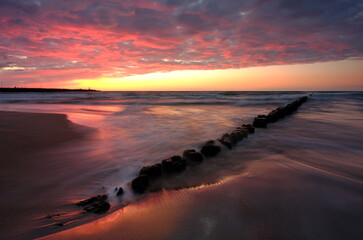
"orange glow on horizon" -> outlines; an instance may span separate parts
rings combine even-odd
[[[347,60],[334,62],[307,64],[267,66],[236,69],[210,70],[183,70],[168,72],[159,72],[142,75],[138,75],[120,78],[111,78],[105,77],[97,79],[85,79],[73,80],[68,86],[79,88],[90,88],[102,90],[144,91],[203,91],[216,91],[220,90],[224,91],[265,90],[363,90],[363,60]]]

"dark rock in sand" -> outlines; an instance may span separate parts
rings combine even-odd
[[[244,140],[242,139],[248,136],[248,130],[241,128],[237,128],[237,129],[232,132],[231,131],[230,137],[232,141],[232,143],[237,143],[239,141]]]
[[[96,214],[102,214],[107,212],[110,208],[110,204],[107,202],[102,202],[100,203],[96,205],[98,206],[91,208],[92,209],[90,210]],[[87,212],[87,209],[86,210]]]
[[[254,119],[253,126],[257,128],[266,128],[267,126],[268,121],[266,117],[258,117]]]
[[[278,114],[276,110],[274,110],[270,112],[267,116],[268,123],[269,122],[273,123],[275,122],[279,119]]]
[[[107,200],[107,195],[98,195],[95,197],[93,197],[79,202],[75,205],[83,207],[83,209],[87,212],[91,212],[96,214],[100,214],[105,213],[110,209],[110,205]]]
[[[286,116],[286,112],[285,108],[281,107],[278,107],[278,108],[274,110],[276,115],[277,115],[279,119],[284,118],[285,114]]]
[[[122,187],[120,187],[117,192],[116,195],[119,196],[123,194],[123,192],[124,192]]]
[[[183,152],[183,158],[190,161],[200,162],[203,161],[203,157],[202,154],[193,149],[188,149]]]
[[[217,155],[221,150],[220,146],[215,145],[215,144],[213,140],[206,142],[202,147],[201,152],[204,156],[209,157]]]
[[[223,134],[221,138],[230,138],[230,134],[226,133],[227,134]]]
[[[302,97],[299,99],[301,102],[302,103],[306,102],[308,98],[309,97],[306,96]],[[311,96],[314,94],[311,94],[313,93],[309,94]]]
[[[219,142],[224,145],[229,149],[232,149],[232,145],[236,143],[234,142],[232,142],[231,136],[229,134],[225,134],[221,137],[223,138],[218,139]]]
[[[239,141],[243,139],[243,138],[242,134],[241,134],[237,132],[231,132],[230,137],[231,140],[233,144],[235,144]]]
[[[248,133],[254,133],[255,132],[255,128],[250,124],[244,124],[240,127],[247,129]]]
[[[298,107],[294,104],[290,103],[291,104],[287,104],[284,108],[285,108],[285,111],[286,115],[289,115],[293,113],[297,108]]]
[[[76,204],[78,206],[85,206],[93,203],[99,201],[107,200],[107,195],[97,195],[96,197],[92,197],[88,199],[81,201]]]
[[[149,177],[156,177],[162,175],[162,164],[158,163],[150,166],[146,166],[141,169],[139,174],[141,175],[145,175]]]
[[[231,141],[232,145],[238,144],[236,143],[239,141],[237,136],[236,138],[236,133],[231,132],[230,134],[225,134],[221,137]]]
[[[248,129],[241,127],[237,127],[235,131],[241,132],[242,136],[243,134],[243,138],[244,138],[248,137],[248,133],[249,133]]]
[[[149,185],[149,181],[148,176],[144,175],[140,175],[132,181],[131,186],[133,190],[137,193],[141,193],[145,192],[145,191]]]
[[[173,157],[166,159],[165,158],[162,162],[162,166],[166,173],[167,172],[176,172],[183,171],[186,167],[186,160],[179,156],[173,156]]]

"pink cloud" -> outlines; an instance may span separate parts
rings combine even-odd
[[[89,0],[85,1],[23,0],[3,0],[0,5],[0,78],[3,83],[12,85],[18,81],[30,83],[35,82],[58,81],[106,76],[119,77],[161,71],[234,68],[281,64],[289,64],[339,60],[355,57],[362,57],[363,50],[361,29],[363,28],[362,7],[359,1],[350,1],[334,0],[329,2],[309,0],[293,4],[287,0],[269,1],[265,0],[243,1],[232,0],[220,1],[145,1],[119,1],[107,0],[101,1]]]

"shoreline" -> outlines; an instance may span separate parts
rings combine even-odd
[[[58,195],[63,196],[68,191],[67,187],[61,186],[66,180],[62,174],[58,169],[65,167],[72,163],[57,153],[63,149],[69,149],[73,145],[78,143],[87,139],[87,133],[92,132],[93,129],[73,123],[67,119],[66,114],[40,113],[17,112],[11,111],[0,111],[0,151],[2,158],[2,169],[0,173],[1,180],[0,189],[2,196],[0,200],[0,205],[3,206],[0,210],[0,232],[3,237],[14,239],[21,239],[27,236],[37,227],[39,227],[37,221],[41,221],[41,214],[54,211],[54,207],[60,207],[64,200],[55,198],[51,198]],[[57,192],[57,189],[63,189],[64,192]],[[72,175],[76,176],[76,172]]]
[[[178,190],[168,190],[153,194],[138,202],[134,203],[91,222],[40,238],[41,239],[135,239],[225,239],[263,239],[267,238],[288,239],[319,239],[322,229],[325,234],[324,239],[341,239],[347,230],[351,239],[359,239],[360,235],[359,218],[360,203],[361,196],[354,193],[361,187],[363,183],[353,182],[343,176],[336,178],[335,174],[330,173],[282,158],[274,156],[268,159],[250,162],[244,174],[210,185]],[[339,201],[355,203],[349,207],[356,210],[355,214],[341,210],[331,211],[337,196],[341,196]],[[341,221],[340,228],[336,229],[334,225],[337,220]],[[311,231],[305,231],[306,224],[311,226]],[[318,190],[322,195],[314,194]]]
[[[222,139],[217,139],[221,144],[225,145],[230,149],[239,141],[247,137],[247,135],[254,132],[254,127],[259,128],[266,128],[267,122],[276,122],[280,118],[282,118],[286,115],[288,115],[297,110],[300,105],[307,100],[307,96],[300,98],[289,104],[284,107],[281,107],[273,111],[268,115],[260,115],[254,120],[253,125],[243,125],[242,124],[243,128],[239,127],[230,134],[224,134],[227,136]],[[54,224],[65,229],[68,229],[64,226],[67,225],[71,228],[81,225],[88,220],[92,221],[100,217],[102,218],[103,216],[96,217],[92,217],[87,219],[83,219],[79,217],[75,219],[77,223],[73,225],[71,220],[67,220],[64,222],[60,221],[60,222]],[[24,128],[23,127],[23,131],[27,131],[31,130],[31,133],[25,134],[26,135],[32,135],[37,137],[38,139],[52,142],[51,136],[55,136],[54,132],[49,135],[42,136],[38,136],[39,129],[33,126],[28,126]],[[206,145],[203,146],[201,151],[206,158],[216,156],[221,149],[220,146],[215,145],[213,140],[213,147],[218,148],[218,152],[210,154],[208,151],[203,151]],[[2,114],[10,116],[10,117],[15,114],[18,118],[21,118],[21,113],[16,113],[6,112]],[[36,119],[38,115],[32,116],[27,116],[33,120],[33,124],[39,124],[40,121]],[[46,148],[48,146],[42,146],[42,142],[34,145],[42,148],[42,147]],[[134,185],[135,179],[132,183],[132,187],[134,192],[138,192]],[[110,208],[110,205],[107,200],[105,204],[109,205],[106,211],[102,210],[105,214]],[[67,120],[65,115],[58,115],[59,117],[62,116],[66,122],[71,123]],[[119,206],[112,209],[116,211],[120,208],[124,208],[121,206]],[[48,118],[57,116],[55,115],[47,115]],[[53,130],[59,128],[60,126],[56,126],[58,127],[53,127]],[[24,139],[24,136],[21,136],[17,139]],[[14,124],[19,126],[21,126],[19,122]],[[44,229],[43,232],[49,231],[49,229]],[[146,198],[149,196],[142,196],[142,199]],[[49,218],[53,220],[52,213]],[[62,137],[61,139],[58,135],[58,139],[62,141]],[[46,124],[42,124],[42,125],[50,126]],[[212,146],[208,145],[209,149]],[[110,214],[109,211],[106,216]],[[41,132],[47,132],[46,130]],[[138,193],[142,193],[144,190],[142,191]],[[65,130],[65,126],[62,126],[63,127]],[[199,153],[201,157],[202,155]]]
[[[5,153],[10,156],[20,154],[37,152],[75,139],[83,138],[84,134],[78,124],[75,124],[68,120],[66,114],[42,113],[21,112],[11,111],[0,111],[0,137],[0,152]]]
[[[46,165],[46,177],[34,176],[44,181],[51,181],[57,185],[40,186],[39,190],[54,192],[51,198],[62,198],[63,208],[58,205],[46,213],[38,214],[39,224],[32,229],[25,229],[26,234],[13,239],[40,237],[47,239],[82,238],[99,239],[116,237],[158,239],[214,239],[233,239],[233,232],[248,239],[252,238],[303,239],[319,239],[313,236],[332,236],[331,239],[344,237],[344,232],[354,240],[359,233],[356,223],[363,219],[356,212],[363,210],[356,203],[363,199],[359,188],[363,185],[355,178],[360,178],[359,168],[361,149],[354,139],[360,139],[358,134],[351,134],[361,129],[354,121],[346,119],[345,109],[340,109],[333,120],[330,112],[337,109],[332,105],[322,105],[326,111],[316,107],[316,102],[313,101],[294,116],[264,130],[257,130],[255,134],[243,141],[243,145],[229,150],[222,145],[223,154],[209,159],[205,164],[196,164],[191,168],[187,166],[187,171],[175,174],[168,174],[155,182],[148,193],[130,201],[131,185],[124,179],[131,180],[142,166],[149,165],[150,160],[118,175],[118,166],[123,166],[124,149],[129,146],[121,141],[126,135],[121,131],[114,134],[120,147],[117,152],[109,152],[115,146],[99,139],[107,139],[105,130],[111,125],[100,124],[93,124],[100,130],[95,139],[77,141],[81,138],[54,144],[31,141],[37,146],[42,146],[34,158],[30,158],[22,148],[22,155],[15,151],[29,165],[21,168],[33,167],[31,160],[44,157],[50,165]],[[74,204],[83,199],[105,193],[113,197],[110,211],[102,215],[84,214]],[[38,197],[38,190],[25,195],[24,200],[13,199],[23,211],[29,209],[20,205]],[[115,185],[125,187],[126,195],[116,197]],[[17,192],[29,191],[26,186],[19,185],[14,188]],[[109,119],[118,124],[123,119],[111,114]],[[79,128],[62,116],[69,128]],[[81,177],[73,173],[78,172],[85,174],[89,172],[93,176]],[[333,226],[336,221],[341,222],[341,231]],[[186,187],[190,184],[196,186],[176,191],[181,185]],[[63,172],[67,174],[57,178],[52,177]],[[163,226],[165,231],[152,231]],[[13,227],[5,222],[10,233]],[[188,147],[183,147],[175,152],[181,152]],[[340,158],[350,159],[345,164]],[[10,222],[13,214],[11,211],[8,217]],[[16,227],[24,230],[20,222]],[[213,184],[207,184],[211,180],[216,180]],[[289,227],[294,230],[296,236],[290,231]],[[42,131],[45,124],[39,124]],[[64,169],[54,171],[58,166]],[[48,166],[53,167],[52,171],[48,171]],[[14,171],[20,178],[24,176]],[[99,171],[100,165],[105,171]],[[69,181],[74,175],[75,181]],[[193,148],[202,147],[194,144]],[[321,231],[314,226],[321,226]],[[79,124],[88,125],[86,121]],[[312,231],[315,235],[308,237]],[[335,139],[336,134],[342,137]],[[154,192],[163,188],[162,192]],[[253,235],[245,235],[248,231]]]

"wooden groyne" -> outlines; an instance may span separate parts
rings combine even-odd
[[[145,166],[140,170],[139,174],[131,183],[132,190],[136,193],[142,193],[146,191],[153,180],[166,173],[170,175],[173,173],[183,171],[190,162],[196,161],[201,162],[205,158],[213,157],[221,152],[221,147],[215,143],[219,142],[231,150],[236,144],[255,132],[255,128],[266,128],[268,124],[273,123],[295,112],[303,103],[307,101],[307,96],[304,96],[283,107],[279,107],[271,112],[267,115],[258,115],[254,120],[252,124],[243,124],[232,131],[224,134],[219,138],[215,140],[208,140],[201,148],[199,153],[197,150],[191,149],[185,150],[182,157],[180,156],[175,156],[162,160],[162,162],[149,166]]]
[[[213,157],[219,154],[222,150],[221,146],[224,145],[228,150],[234,148],[236,144],[255,132],[255,128],[266,128],[268,124],[274,123],[295,112],[303,103],[307,101],[308,97],[304,96],[282,107],[279,107],[273,110],[267,115],[259,115],[254,119],[252,123],[242,125],[237,127],[232,131],[224,134],[219,138],[215,140],[209,140],[203,144],[199,151],[194,149],[188,149],[184,151],[182,156],[176,155],[165,159],[158,163],[151,165],[142,167],[139,172],[138,176],[131,181],[131,188],[135,194],[142,194],[148,191],[153,182],[165,174],[169,176],[185,170],[188,165],[192,166],[197,162],[202,162],[204,159]],[[80,202],[76,205],[83,207],[86,212],[101,213],[107,212],[110,207],[107,201],[107,195],[98,195],[97,197],[93,197]],[[116,188],[118,197],[123,194],[123,189],[121,188]]]

